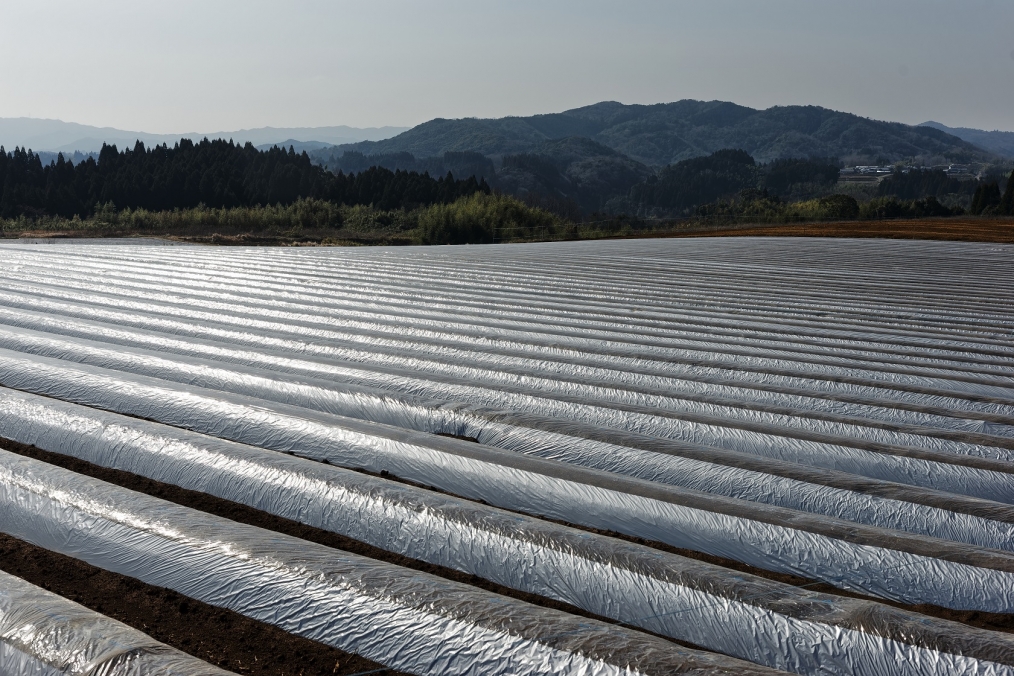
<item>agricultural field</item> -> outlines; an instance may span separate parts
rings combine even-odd
[[[769,236],[649,239],[459,247],[278,248],[0,243],[0,674],[579,674],[583,676],[689,674],[1014,674],[1014,247],[1000,243]]]
[[[747,224],[728,227],[715,226],[684,233],[676,233],[676,236],[768,236],[801,237],[873,238],[966,241],[971,242],[1014,243],[1014,218],[949,217],[951,218],[857,221],[819,222],[792,224]]]

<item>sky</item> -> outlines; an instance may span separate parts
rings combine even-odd
[[[1014,130],[1014,0],[682,0],[396,1],[125,0],[0,0],[0,117],[37,117],[156,133],[205,132],[267,126],[411,126],[433,118],[490,117],[556,112],[605,100],[647,104],[685,99],[726,100],[758,108],[794,104],[814,104],[876,118],[916,124],[931,119],[952,126]]]

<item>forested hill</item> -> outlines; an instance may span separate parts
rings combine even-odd
[[[954,128],[948,127],[938,122],[928,121],[919,126],[934,128],[956,136],[979,147],[1001,156],[1014,159],[1014,132],[997,130],[991,131],[962,127]]]
[[[424,174],[373,167],[355,174],[333,173],[312,163],[306,154],[277,148],[262,152],[249,143],[242,146],[219,140],[198,142],[183,139],[172,148],[164,144],[147,149],[140,141],[131,149],[120,151],[114,146],[103,146],[97,161],[92,157],[76,165],[62,160],[44,165],[38,155],[19,148],[9,153],[0,147],[0,217],[39,216],[88,217],[99,204],[114,203],[117,208],[142,208],[153,211],[191,208],[203,204],[209,207],[235,207],[259,205],[291,204],[299,198],[314,198],[345,205],[373,205],[379,209],[396,209],[450,202],[478,191],[490,192],[486,183],[472,178],[457,181],[450,175],[436,179]]]
[[[668,104],[638,105],[604,102],[555,114],[491,119],[431,120],[390,139],[352,144],[339,147],[369,155],[382,155],[407,152],[417,157],[435,157],[450,152],[477,152],[490,157],[530,153],[546,141],[571,137],[586,137],[649,166],[659,167],[726,148],[741,148],[761,162],[790,157],[835,157],[854,163],[887,163],[905,160],[932,163],[936,160],[963,162],[991,159],[990,153],[940,129],[874,120],[814,106],[787,106],[758,110],[727,102],[686,100]]]

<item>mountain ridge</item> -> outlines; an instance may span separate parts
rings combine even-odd
[[[158,134],[87,125],[59,120],[21,117],[17,118],[0,118],[0,142],[8,151],[16,147],[29,148],[36,151],[72,153],[76,150],[82,153],[97,152],[103,143],[132,147],[138,139],[147,145],[166,143],[172,145],[184,138],[198,141],[204,138],[234,140],[240,143],[250,142],[257,146],[269,146],[293,141],[305,143],[315,142],[327,145],[335,145],[382,139],[406,131],[406,127],[384,127],[358,128],[341,125],[324,127],[265,127],[204,133]]]
[[[524,117],[443,119],[438,117],[385,140],[341,144],[338,148],[374,155],[408,152],[418,157],[439,156],[447,152],[478,152],[491,157],[530,152],[544,142],[575,136],[588,138],[648,166],[659,167],[726,148],[741,148],[762,162],[791,157],[830,156],[857,163],[887,163],[906,160],[931,163],[935,160],[954,162],[989,161],[994,154],[940,129],[871,119],[815,106],[777,106],[762,110],[722,101],[687,100],[647,105],[607,101],[561,112]]]
[[[927,121],[917,126],[934,128],[958,137],[990,152],[1009,158],[1014,158],[1014,132],[997,130],[989,131],[964,127],[950,127],[934,121]]]

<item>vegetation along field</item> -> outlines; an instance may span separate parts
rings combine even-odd
[[[987,144],[982,134],[968,136],[991,151],[936,127],[880,122],[811,106],[790,106],[760,111],[724,102],[683,101],[654,107],[603,103],[557,114],[497,120],[432,120],[386,140],[339,145],[313,144],[301,151],[208,139],[120,149],[107,145],[91,156],[42,155],[23,148],[0,149],[0,226],[4,236],[156,236],[224,244],[451,244],[583,239],[704,232],[745,224],[856,222],[852,234],[875,237],[896,230],[893,221],[974,217],[976,225],[959,233],[958,240],[980,231],[986,239],[1004,239],[1003,218],[1014,217],[1014,162],[1003,145]],[[939,237],[942,229],[925,232],[926,237]]]

